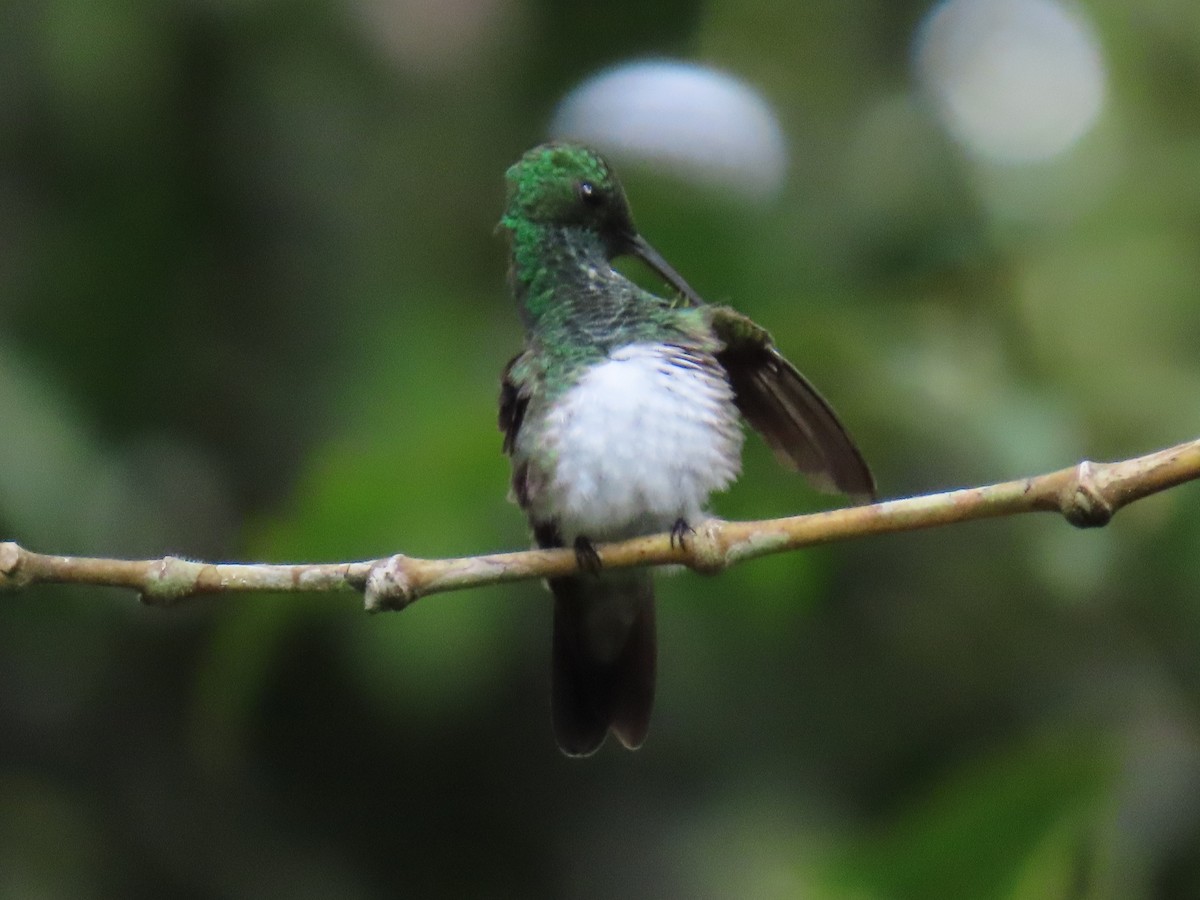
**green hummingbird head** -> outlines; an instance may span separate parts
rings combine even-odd
[[[628,203],[616,175],[600,155],[586,147],[562,143],[550,143],[533,148],[507,171],[508,194],[506,211],[502,224],[510,227],[520,220],[547,225],[575,226],[593,230],[602,237],[635,232]]]
[[[613,169],[598,153],[584,146],[566,143],[547,143],[529,151],[505,173],[508,186],[507,205],[499,226],[509,230],[519,243],[523,231],[550,228],[576,229],[599,240],[608,259],[630,254],[639,257],[692,304],[703,304],[697,294],[637,232],[624,191]]]

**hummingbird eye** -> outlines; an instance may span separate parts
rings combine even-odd
[[[580,199],[585,205],[592,207],[599,207],[603,202],[603,197],[600,191],[590,181],[580,181],[577,187],[577,192]]]

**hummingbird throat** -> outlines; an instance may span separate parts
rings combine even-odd
[[[592,334],[607,330],[621,331],[623,326],[636,317],[636,286],[613,268],[603,241],[593,230],[574,226],[549,225],[523,221],[510,224],[511,244],[510,282],[525,326],[534,334],[547,337],[566,331]]]

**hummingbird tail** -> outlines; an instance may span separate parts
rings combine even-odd
[[[553,722],[557,742],[564,753],[573,756],[588,756],[601,746],[610,728],[624,746],[635,750],[646,738],[654,699],[656,660],[655,612],[652,578],[648,572],[625,571],[550,579],[549,584],[555,598],[552,685]]]

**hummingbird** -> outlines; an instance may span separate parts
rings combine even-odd
[[[729,306],[708,305],[636,230],[626,195],[612,167],[595,151],[573,143],[550,143],[533,148],[506,171],[507,202],[499,227],[510,243],[508,281],[525,330],[525,347],[503,370],[498,420],[512,471],[510,496],[527,515],[537,546],[573,548],[580,573],[547,580],[554,599],[551,702],[555,739],[568,756],[587,756],[600,748],[610,730],[625,747],[636,750],[647,736],[654,698],[656,674],[655,602],[651,574],[647,569],[603,570],[594,544],[669,531],[673,542],[685,541],[694,523],[704,520],[709,495],[728,488],[740,473],[744,418],[764,439],[784,467],[804,474],[814,487],[866,500],[876,494],[872,473],[831,407],[776,347],[769,332]],[[666,297],[644,289],[612,267],[614,258],[638,256],[671,290]]]

